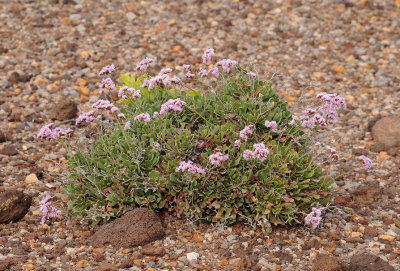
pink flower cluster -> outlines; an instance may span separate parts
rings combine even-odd
[[[200,77],[206,77],[208,75],[209,71],[206,69],[200,69],[199,73],[198,73]]]
[[[265,121],[265,126],[271,129],[271,131],[276,132],[277,132],[277,123],[274,121]]]
[[[182,67],[186,73],[185,76],[187,78],[192,78],[196,75],[192,73],[191,73],[190,69],[190,65],[186,64],[182,66]]]
[[[176,168],[176,172],[182,172],[186,171],[190,172],[194,174],[198,173],[200,174],[204,174],[204,170],[201,168],[197,166],[191,161],[190,160],[188,161],[181,161],[179,166]]]
[[[222,154],[222,150],[218,149],[215,149],[216,152],[215,153],[210,155],[209,158],[210,161],[213,166],[220,166],[221,163],[228,160],[229,159],[229,155],[228,154],[224,155]]]
[[[316,208],[312,208],[312,211],[306,216],[305,221],[306,224],[311,224],[313,229],[317,228],[320,223],[322,219],[321,217],[322,211],[321,209]]]
[[[162,69],[159,74],[149,79],[145,79],[141,87],[148,87],[149,90],[153,89],[156,85],[161,85],[159,86],[165,87],[172,84],[173,83],[179,83],[181,80],[176,76],[171,77],[166,73],[170,73],[172,70],[169,68],[165,68],[167,69]]]
[[[52,206],[51,200],[52,198],[51,196],[47,195],[43,200],[38,203],[41,205],[40,210],[43,214],[41,221],[41,225],[44,225],[48,219],[50,219],[57,216],[61,214],[61,211]]]
[[[94,111],[89,111],[89,112],[82,114],[76,119],[76,121],[75,125],[78,125],[84,121],[88,123],[93,121],[95,118],[93,117]]]
[[[112,79],[110,78],[103,78],[102,81],[99,86],[100,88],[100,89],[99,93],[102,94],[106,88],[107,89],[114,91],[116,88],[114,83]]]
[[[330,152],[330,158],[333,160],[337,160],[339,159],[339,155],[335,149],[333,148],[328,147],[328,148]]]
[[[146,112],[147,113],[142,113],[138,115],[133,119],[139,121],[144,121],[147,125],[150,121],[150,115]]]
[[[153,62],[153,59],[146,57],[136,66],[135,70],[137,71],[141,70],[139,71],[146,71],[147,69],[147,65]]]
[[[317,109],[308,108],[303,111],[301,116],[293,116],[291,121],[288,123],[291,125],[295,125],[299,120],[303,127],[313,128],[318,125],[321,126],[326,126],[329,124],[334,124],[338,115],[337,111],[342,108],[346,108],[346,103],[344,98],[336,94],[337,93],[329,94],[323,92],[317,95],[317,98],[321,99],[326,102],[316,110]]]
[[[244,141],[245,142],[249,139],[247,138],[253,134],[253,131],[255,127],[254,125],[249,125],[244,128],[244,129],[240,131],[240,136]]]
[[[46,140],[49,140],[59,138],[60,136],[64,136],[68,134],[72,134],[73,132],[73,130],[69,128],[65,131],[62,128],[56,127],[53,131],[52,128],[54,124],[55,123],[50,123],[42,127],[37,136],[37,138],[42,138]]]
[[[247,75],[251,78],[255,79],[256,78],[256,74],[253,72],[247,72]]]
[[[119,110],[114,104],[107,100],[102,100],[100,99],[92,105],[92,108],[100,109],[104,109],[109,111],[110,113],[114,113]]]
[[[124,130],[129,130],[130,129],[130,125],[131,125],[130,121],[127,121],[124,126]]]
[[[254,151],[246,150],[243,152],[243,156],[245,160],[256,159],[254,160],[264,161],[269,153],[269,151],[267,147],[265,147],[264,143],[258,143],[253,145],[255,149]]]
[[[113,64],[103,67],[99,73],[100,76],[110,74],[114,72],[115,71],[115,67],[114,64]]]
[[[223,70],[225,73],[229,73],[231,68],[232,68],[239,63],[238,62],[233,60],[228,59],[225,59],[221,60],[215,64],[216,67],[221,66]]]
[[[361,160],[363,164],[364,169],[368,169],[372,167],[373,164],[372,163],[371,159],[363,155],[359,157],[359,160]]]
[[[211,59],[214,55],[214,49],[210,48],[206,50],[205,50],[203,55],[202,58],[204,64],[206,65],[210,64]]]
[[[118,97],[122,98],[123,100],[127,99],[128,96],[126,95],[132,95],[132,98],[139,98],[141,97],[140,90],[136,90],[133,88],[129,88],[126,86],[122,87],[121,87],[118,92]]]
[[[168,101],[161,105],[161,109],[159,114],[164,115],[162,114],[166,114],[169,110],[172,110],[176,112],[182,112],[182,107],[186,105],[186,102],[181,100],[182,99],[179,98],[175,99],[169,99]]]

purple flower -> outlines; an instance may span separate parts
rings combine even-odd
[[[115,67],[114,64],[113,64],[103,67],[99,73],[100,77],[102,75],[112,74],[111,73],[115,71]]]
[[[150,115],[146,112],[147,113],[142,113],[138,115],[134,118],[134,120],[143,121],[147,124],[150,122]]]
[[[130,121],[127,121],[124,126],[124,130],[129,130],[130,129],[130,125],[131,125]]]
[[[237,63],[239,62],[228,59],[225,59],[221,60],[215,64],[216,67],[221,66],[223,70],[225,73],[229,73],[231,68],[233,68],[236,64],[237,66]]]
[[[212,73],[210,74],[212,74],[216,77],[218,78],[219,76],[219,71],[218,67],[215,67],[211,69],[208,71]]]
[[[339,159],[339,155],[335,149],[333,148],[328,147],[328,148],[330,152],[330,158],[333,160],[337,160]]]
[[[209,64],[211,59],[214,55],[214,49],[210,48],[206,50],[205,51],[202,57],[202,59],[204,64],[207,65]]]
[[[251,78],[256,78],[256,74],[253,72],[247,72],[247,75]]]
[[[121,87],[118,92],[118,97],[122,98],[124,101],[127,97],[125,93],[126,90],[128,90],[128,87],[126,86],[122,87]]]
[[[42,138],[46,140],[56,139],[60,137],[60,136],[64,136],[68,134],[72,134],[73,132],[73,130],[69,128],[65,131],[61,128],[57,127],[52,130],[54,123],[50,123],[42,127],[37,136],[37,138]]]
[[[116,88],[114,83],[111,78],[104,78],[106,79],[102,79],[102,81],[99,86],[100,88],[100,94],[103,93],[104,90],[107,89],[114,91]]]
[[[132,97],[135,98],[140,98],[141,97],[140,90],[136,90],[133,95]]]
[[[172,69],[170,68],[164,68],[160,70],[159,75],[168,74],[166,73],[171,73],[172,71]]]
[[[92,108],[101,109],[111,110],[114,106],[115,108],[114,104],[107,100],[101,100],[101,99],[97,101],[92,105]]]
[[[241,141],[239,140],[235,140],[235,143],[234,141],[235,146],[239,148],[241,144]]]
[[[157,118],[159,114],[159,112],[154,112],[152,117],[155,118]]]
[[[190,69],[190,65],[186,64],[185,63],[182,67],[184,71],[189,71]]]
[[[161,105],[161,109],[159,114],[164,115],[162,114],[166,114],[169,110],[172,110],[176,112],[182,112],[182,107],[186,105],[186,102],[183,101],[179,98],[175,99],[169,99],[168,101]]]
[[[240,137],[246,142],[249,136],[251,136],[253,132],[254,126],[255,125],[249,125],[244,128],[244,129],[240,131]]]
[[[253,145],[253,146],[255,149],[254,151],[246,150],[244,151],[243,156],[245,160],[250,160],[251,158],[257,160],[262,161],[260,162],[264,161],[269,153],[269,151],[267,147],[265,147],[264,143],[258,143]]]
[[[301,118],[299,117],[300,116],[292,115],[292,119],[289,123],[289,125],[296,125],[296,122]]]
[[[205,69],[200,69],[199,73],[197,73],[201,76],[199,77],[206,77],[208,75],[209,71]]]
[[[125,118],[125,115],[123,113],[119,113],[118,116],[120,118]]]
[[[321,209],[316,208],[312,208],[312,211],[306,216],[305,221],[306,224],[311,224],[313,229],[317,228],[320,223],[322,219],[321,217],[322,211]]]
[[[229,159],[229,154],[223,155],[220,149],[215,149],[216,153],[210,155],[209,158],[210,161],[213,166],[218,166],[223,162]]]
[[[364,169],[368,169],[372,167],[372,163],[371,159],[363,155],[359,157],[359,160],[361,160],[363,164]]]
[[[197,166],[191,161],[190,160],[188,161],[181,161],[179,166],[176,168],[176,172],[182,172],[186,171],[190,172],[194,174],[198,173],[200,174],[204,174],[204,170],[201,168]]]
[[[191,78],[195,77],[195,74],[194,74],[189,71],[185,74],[186,79],[187,78]]]
[[[153,59],[146,57],[144,58],[146,59],[144,59],[136,66],[135,70],[138,71],[138,70],[142,71],[146,71],[147,69],[147,65],[153,62]]]
[[[61,211],[52,206],[51,200],[52,198],[51,196],[47,195],[43,200],[38,203],[41,205],[40,210],[43,214],[41,221],[41,225],[44,225],[48,219],[50,219],[57,216],[61,214]]]
[[[168,68],[166,69],[161,70],[159,74],[149,79],[145,79],[141,87],[148,87],[149,90],[153,89],[156,85],[159,85],[164,87],[173,83],[178,83],[181,81],[177,76],[171,77],[167,74],[165,73],[172,71],[172,70]]]
[[[277,123],[274,121],[265,121],[265,126],[271,129],[271,131],[276,132],[277,132]]]
[[[82,114],[76,119],[76,121],[75,125],[78,125],[84,121],[88,123],[93,121],[94,120],[93,113],[94,115],[94,111],[89,111],[89,112]]]

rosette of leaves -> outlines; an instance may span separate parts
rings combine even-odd
[[[122,123],[116,121],[114,127],[103,131],[93,146],[86,150],[81,149],[69,158],[67,165],[68,178],[65,182],[65,193],[70,197],[69,206],[74,213],[83,218],[89,218],[97,223],[104,222],[121,215],[131,208],[142,206],[158,210],[165,209],[190,219],[231,224],[241,221],[254,225],[260,225],[269,232],[271,225],[300,224],[304,216],[314,205],[326,205],[329,201],[331,179],[324,177],[322,169],[313,163],[301,125],[288,125],[293,115],[287,108],[287,103],[279,98],[271,84],[247,77],[245,69],[238,67],[235,74],[216,85],[214,91],[188,91],[156,87],[150,91],[139,87],[147,76],[123,76],[119,79],[127,86],[141,89],[142,98],[122,101],[124,105],[121,111],[131,123],[131,130],[125,131]],[[152,116],[167,99],[182,99],[187,103],[182,112],[169,112],[151,120],[148,124],[133,119],[136,115],[146,112]],[[244,160],[243,153],[246,149],[252,150],[254,143],[263,142],[270,151],[266,160]],[[205,170],[205,174],[194,174],[187,172],[175,172],[180,162],[190,160]],[[238,147],[233,144],[239,138],[239,132],[248,124],[255,125],[254,134]],[[208,159],[217,147],[230,158],[219,166],[213,166]],[[278,132],[273,132],[263,124],[266,120],[278,123]]]

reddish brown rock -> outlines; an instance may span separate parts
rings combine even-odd
[[[400,115],[395,115],[382,118],[375,123],[372,128],[372,135],[376,144],[372,149],[375,151],[388,151],[393,148],[400,147]]]
[[[120,269],[115,266],[109,263],[103,263],[105,264],[101,264],[99,267],[99,271],[117,271]]]
[[[367,254],[359,254],[361,255],[357,255],[353,256],[350,262],[349,270],[352,271],[395,271],[395,270],[390,264],[379,257],[375,255]]]
[[[66,99],[56,103],[52,110],[50,117],[53,120],[59,120],[61,121],[66,120],[75,119],[78,112],[78,109],[76,104],[73,100]]]
[[[6,224],[12,222],[16,222],[23,218],[29,210],[32,202],[32,197],[23,193],[23,192],[15,189],[11,189],[0,193],[0,224],[4,223]]]
[[[144,245],[150,242],[160,239],[165,235],[165,231],[160,220],[157,215],[153,212],[145,208],[137,208],[127,213],[123,216],[108,224],[101,226],[99,230],[93,235],[90,242],[93,247],[102,247],[111,245],[115,248],[130,248],[141,245]]]
[[[321,257],[317,259],[313,266],[311,270],[314,271],[341,271],[343,270],[339,261],[335,258],[327,256],[321,256]]]
[[[163,256],[165,253],[165,249],[162,247],[156,247],[152,245],[145,245],[142,250],[142,252],[144,255],[153,256]]]

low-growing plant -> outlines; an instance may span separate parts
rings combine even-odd
[[[146,57],[136,68],[136,74],[120,76],[119,80],[123,84],[117,88],[110,78],[103,78],[100,91],[118,91],[120,109],[108,100],[100,100],[93,105],[94,110],[80,116],[76,123],[98,121],[98,133],[95,143],[85,148],[75,149],[66,162],[66,177],[63,181],[65,194],[69,196],[68,206],[78,217],[92,220],[96,223],[105,222],[122,215],[132,208],[142,206],[157,210],[165,209],[190,219],[224,223],[229,225],[239,221],[261,226],[269,232],[272,225],[280,225],[302,223],[306,214],[313,208],[329,204],[332,180],[325,176],[322,169],[314,163],[308,149],[309,138],[305,135],[305,129],[316,129],[332,121],[332,112],[345,105],[340,97],[330,94],[323,94],[319,97],[327,103],[316,110],[307,109],[302,116],[295,116],[288,110],[286,102],[280,99],[270,83],[257,79],[251,67],[247,70],[241,67],[234,61],[223,59],[209,69],[200,69],[198,78],[213,77],[207,90],[204,85],[185,84],[177,77],[169,77],[170,69],[163,69],[158,75],[151,77],[144,72],[152,60]],[[72,134],[59,129],[55,136],[49,126],[40,136],[47,139]],[[209,66],[214,51],[209,48],[203,56],[203,62]],[[195,76],[188,65],[183,66],[188,81]],[[107,66],[99,73],[105,76],[114,72],[114,66]],[[106,121],[108,115],[115,121]],[[101,113],[96,116],[95,110]]]

